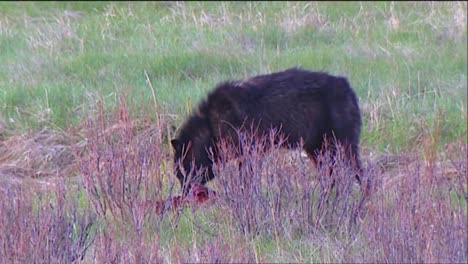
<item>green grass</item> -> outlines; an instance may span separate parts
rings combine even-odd
[[[189,99],[193,106],[216,84],[227,79],[238,79],[297,66],[347,76],[358,94],[364,116],[363,145],[395,152],[414,147],[413,138],[421,119],[434,119],[438,111],[445,112],[443,144],[466,135],[466,89],[467,55],[466,24],[463,19],[466,3],[273,3],[120,3],[49,2],[45,3],[0,3],[2,31],[0,37],[0,117],[18,130],[40,127],[46,125],[61,128],[80,122],[98,96],[102,96],[112,103],[117,101],[119,95],[124,94],[133,100],[132,109],[152,101],[151,92],[144,75],[146,71],[154,87],[158,101],[171,114],[179,116],[179,123],[187,113],[186,105]],[[399,22],[392,28],[392,16]]]

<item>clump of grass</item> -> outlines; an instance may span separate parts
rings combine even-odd
[[[160,245],[158,239],[158,235],[155,235],[151,232],[142,233],[138,235],[124,230],[126,228],[119,225],[114,226],[109,222],[105,227],[99,231],[95,241],[92,253],[87,258],[94,261],[92,263],[107,263],[111,262],[120,263],[162,263],[162,258],[160,254]],[[143,234],[143,237],[138,236]]]
[[[379,262],[385,260],[392,262],[444,262],[455,263],[466,262],[466,232],[467,228],[466,221],[466,202],[460,193],[454,194],[455,182],[448,182],[445,174],[428,171],[420,161],[416,161],[414,165],[408,168],[397,180],[378,191],[369,207],[368,217],[363,225],[363,236],[367,244],[366,259]],[[464,181],[466,190],[466,180],[464,174],[457,174],[458,181]]]
[[[84,130],[85,146],[81,149],[75,148],[75,154],[80,168],[85,189],[98,214],[104,218],[110,217],[119,222],[131,221],[137,230],[142,230],[142,220],[153,210],[147,202],[162,198],[164,182],[165,155],[163,151],[163,123],[157,122],[158,125],[153,125],[151,119],[147,116],[141,119],[133,118],[127,110],[125,101],[121,99],[121,104],[117,109],[114,116],[109,117],[104,114],[104,105],[100,103],[95,118],[89,118],[86,122]]]
[[[195,242],[188,246],[183,248],[179,245],[176,245],[172,251],[173,259],[169,262],[186,263],[252,263],[259,262],[256,260],[255,253],[243,243],[246,243],[240,237],[229,239],[227,239],[221,233],[214,237],[204,237],[203,241],[199,244]]]
[[[161,215],[160,202],[165,194],[170,196],[172,191],[167,189],[165,178],[166,157],[163,151],[163,122],[155,122],[159,125],[154,125],[147,114],[140,119],[131,116],[127,109],[124,99],[111,116],[105,115],[103,102],[98,104],[97,113],[86,121],[84,127],[85,144],[80,148],[74,146],[75,154],[81,174],[81,178],[88,197],[88,201],[93,207],[103,224],[102,229],[99,230],[94,249],[94,259],[99,263],[115,260],[119,262],[135,262],[139,263],[160,262],[159,253],[158,235],[153,233],[160,232],[159,225],[165,212]]]
[[[80,206],[79,199],[74,193],[69,193],[69,189],[66,188],[62,180],[58,185],[49,187],[49,192],[34,192],[24,188],[4,189],[0,190],[2,198],[0,202],[0,263],[80,263],[84,258],[96,235],[96,216],[90,208]]]
[[[467,196],[466,159],[467,151],[466,144],[461,141],[457,148],[452,147],[448,149],[447,156],[452,157],[460,154],[466,158],[457,158],[450,163],[437,161],[440,132],[440,123],[437,119],[435,124],[423,141],[421,153],[414,153],[413,157],[418,154],[422,156],[414,158],[402,168],[398,175],[391,175],[392,179],[387,179],[378,187],[375,195],[368,207],[368,216],[363,225],[362,235],[369,251],[374,253],[365,258],[375,263],[384,260],[392,262],[457,263],[467,262],[467,250]]]
[[[38,132],[26,133],[22,135],[7,135],[4,140],[0,138],[0,174],[12,178],[35,178],[49,176],[69,176],[73,172],[74,159],[71,148],[71,144],[69,136],[65,133],[45,128]]]

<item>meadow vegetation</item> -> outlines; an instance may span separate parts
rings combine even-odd
[[[0,194],[0,263],[57,263],[254,262],[429,262],[464,263],[468,262],[467,219],[467,6],[467,2],[220,2],[216,3],[200,2],[0,2]],[[220,198],[206,207],[155,213],[155,201],[179,194],[179,186],[172,170],[172,151],[169,142],[178,127],[203,97],[219,82],[297,67],[346,76],[358,95],[363,117],[361,147],[366,175],[374,181],[372,193],[365,201],[347,168],[339,165],[333,176],[338,182],[335,192],[323,192],[329,181],[299,150],[286,151],[276,147],[265,153],[245,138],[245,147],[251,149],[249,156],[239,158],[251,165],[250,177],[242,177],[234,160],[215,166],[217,178],[208,185],[220,194]],[[227,146],[223,154],[229,156],[232,152]],[[271,144],[267,137],[261,144]]]

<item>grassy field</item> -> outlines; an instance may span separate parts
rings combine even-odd
[[[0,179],[0,188],[9,199],[1,202],[2,215],[0,242],[0,263],[53,261],[67,262],[90,245],[84,263],[103,263],[113,258],[118,262],[135,261],[136,255],[142,255],[140,261],[251,262],[466,262],[467,211],[466,147],[467,141],[467,2],[310,2],[217,2],[142,2],[136,3],[114,2],[1,2],[0,7]],[[309,227],[311,219],[301,219],[302,211],[287,203],[288,208],[270,214],[257,208],[277,208],[274,202],[281,186],[296,193],[278,200],[300,202],[306,193],[278,180],[261,186],[269,188],[263,195],[246,197],[247,211],[260,214],[256,217],[241,215],[236,204],[227,202],[205,212],[185,212],[176,228],[172,216],[158,217],[147,212],[139,214],[130,210],[143,191],[148,197],[162,197],[175,180],[171,170],[171,154],[167,141],[192,109],[219,82],[283,70],[290,67],[301,67],[347,77],[358,95],[363,117],[362,150],[368,169],[379,166],[378,179],[380,186],[368,207],[368,214],[353,232],[347,229],[350,225],[337,225],[335,215],[350,220],[348,203],[353,204],[355,193],[339,198],[313,229]],[[98,117],[102,111],[108,115],[125,112],[119,103],[121,96],[125,98],[127,110],[137,126],[133,149],[154,161],[151,175],[159,175],[163,181],[143,177],[146,187],[137,186],[121,201],[112,194],[112,187],[93,181],[93,177],[115,180],[129,187],[141,178],[120,178],[113,162],[107,160],[108,171],[97,171],[87,163],[75,160],[77,153],[94,158],[109,155],[137,170],[148,165],[131,159],[123,142],[112,148],[109,141],[97,139],[101,127],[83,122],[90,117]],[[265,164],[282,164],[275,168],[276,174],[296,178],[294,168],[310,169],[300,164],[283,160],[280,154],[273,154]],[[29,198],[29,187],[41,185],[38,196],[43,195],[45,187],[55,190],[51,198],[37,199]],[[100,213],[99,200],[109,209],[129,211],[109,220],[106,210]],[[73,191],[64,191],[57,174],[75,182]],[[63,197],[63,210],[39,206]],[[33,225],[62,227],[48,233],[37,233]],[[258,236],[246,235],[238,230],[246,225],[256,227]],[[119,118],[109,120],[108,128],[119,134]],[[104,192],[109,187],[109,199],[89,192],[95,187]],[[223,178],[212,184],[220,191],[229,181]],[[222,175],[237,175],[230,167],[221,167]],[[39,243],[48,236],[61,245]],[[37,246],[27,247],[28,235],[36,240]],[[156,142],[145,142],[144,135],[156,136]],[[59,234],[65,232],[73,238],[64,242]],[[14,220],[23,217],[30,219],[31,225]],[[288,224],[282,223],[287,217],[296,219]],[[10,186],[22,186],[18,192]],[[143,118],[149,111],[148,122]],[[272,220],[262,222],[258,217]]]
[[[124,92],[132,102],[131,107],[136,108],[153,100],[145,75],[151,80],[158,102],[181,121],[189,103],[194,104],[219,82],[229,79],[238,79],[297,66],[347,76],[358,94],[364,115],[363,144],[374,149],[396,151],[413,147],[418,143],[417,138],[427,130],[440,113],[444,143],[466,135],[466,74],[467,70],[466,27],[466,3],[442,3],[216,3],[5,3],[1,3],[0,68],[0,110],[2,121],[16,130],[44,126],[63,128],[82,119],[100,96],[113,103]]]

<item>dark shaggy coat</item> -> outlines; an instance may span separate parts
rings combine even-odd
[[[271,128],[277,129],[287,137],[287,147],[296,147],[302,140],[304,149],[314,161],[317,151],[321,149],[325,138],[329,139],[334,138],[348,149],[346,155],[360,171],[359,142],[361,123],[361,116],[357,98],[346,78],[333,76],[326,73],[310,71],[294,68],[280,72],[257,76],[244,81],[233,81],[225,82],[217,86],[199,106],[198,112],[194,113],[181,128],[178,137],[171,142],[175,151],[174,161],[182,166],[176,166],[177,176],[185,191],[190,188],[190,183],[186,179],[186,174],[192,170],[204,170],[201,178],[192,180],[203,184],[214,178],[212,167],[213,161],[209,157],[207,149],[211,148],[216,150],[216,144],[222,139],[228,139],[238,143],[237,130],[248,132],[253,124],[257,131],[257,135],[268,134]]]

